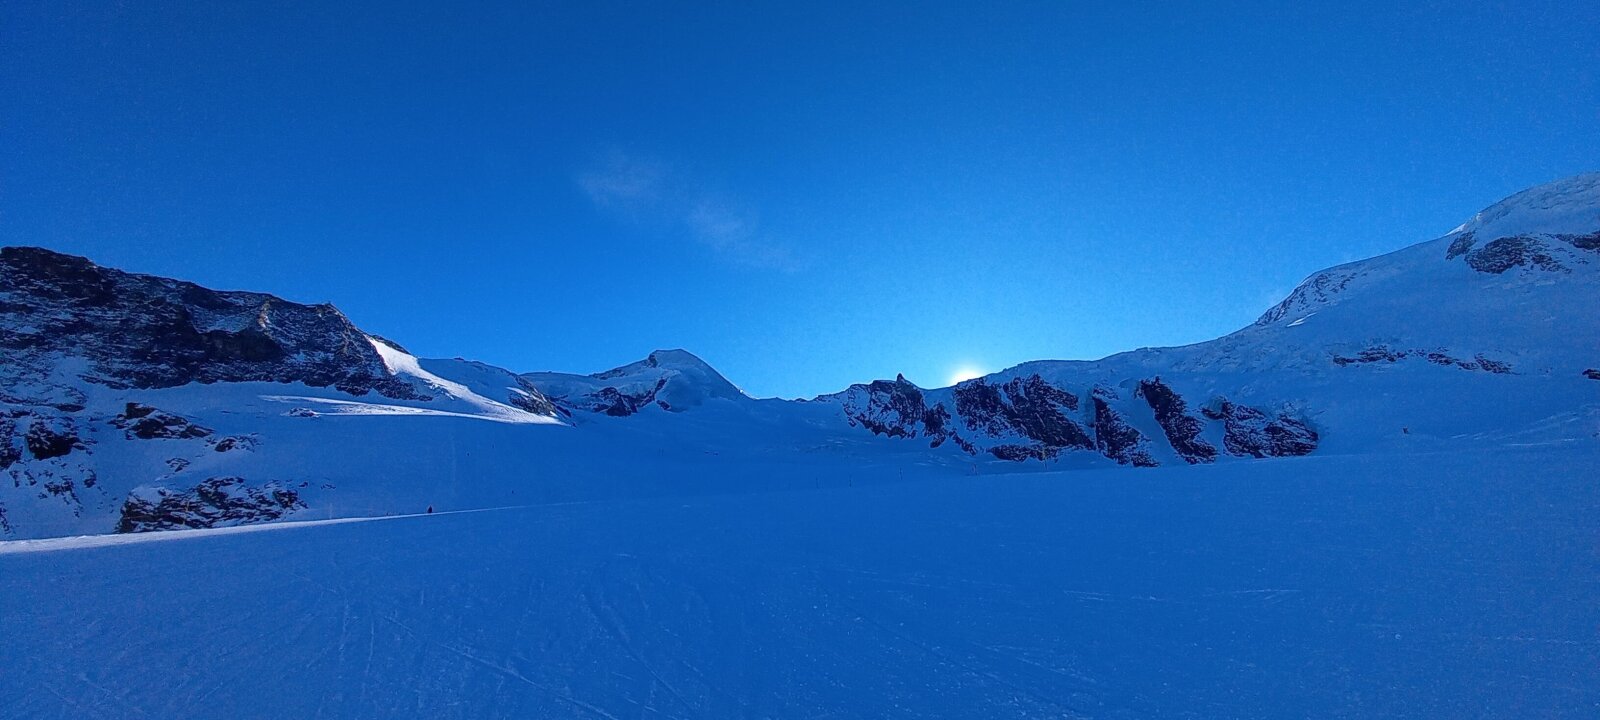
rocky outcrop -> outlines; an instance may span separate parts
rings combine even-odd
[[[1344,367],[1354,365],[1381,363],[1394,363],[1411,358],[1422,359],[1437,365],[1450,366],[1469,371],[1483,371],[1498,374],[1513,374],[1513,369],[1510,363],[1490,358],[1480,352],[1470,360],[1456,357],[1443,350],[1425,350],[1397,349],[1384,345],[1376,345],[1361,350],[1353,354],[1332,353],[1331,360],[1337,366]]]
[[[25,444],[30,454],[36,459],[41,460],[64,456],[84,446],[78,435],[76,424],[71,418],[60,416],[36,416],[31,419],[25,438]]]
[[[1064,449],[1092,449],[1096,445],[1083,427],[1068,415],[1080,409],[1077,395],[1051,385],[1035,373],[1029,376],[1014,378],[998,385],[981,378],[957,385],[952,392],[957,413],[963,419],[968,429],[995,438],[1002,438],[1014,435],[1031,442],[1029,446],[1051,456]]]
[[[131,402],[126,403],[124,412],[112,418],[109,424],[124,430],[125,437],[129,439],[192,439],[208,437],[213,434],[212,430],[193,423],[183,417],[143,404]]]
[[[1133,401],[1127,400],[1111,385],[1095,385],[1087,394],[1089,407],[1084,407],[1079,395],[1032,374],[997,383],[985,378],[962,382],[950,390],[954,412],[903,377],[853,386],[837,398],[850,425],[892,438],[929,438],[934,448],[948,441],[970,454],[984,453],[1008,461],[1052,460],[1074,451],[1096,452],[1120,464],[1142,467],[1159,465],[1152,447],[1153,441],[1127,419],[1128,403],[1141,401],[1151,409],[1168,445],[1188,464],[1215,462],[1223,452],[1204,437],[1207,420],[1222,422],[1225,448],[1232,455],[1259,457],[1306,454],[1316,447],[1316,433],[1294,417],[1269,414],[1222,400],[1216,408],[1193,415],[1185,398],[1158,377],[1136,382]]]
[[[553,417],[559,414],[569,414],[544,395],[530,382],[524,378],[515,377],[518,387],[510,389],[505,402],[511,406],[533,414]]]
[[[1207,418],[1224,422],[1224,447],[1230,455],[1259,458],[1307,455],[1315,450],[1319,440],[1318,433],[1302,421],[1284,414],[1274,416],[1255,408],[1239,405],[1220,398],[1200,412]]]
[[[1466,254],[1471,251],[1476,242],[1475,232],[1470,231],[1465,231],[1456,236],[1448,246],[1446,254],[1446,260],[1452,260]]]
[[[920,388],[906,380],[903,375],[898,375],[894,381],[877,380],[870,383],[853,385],[844,392],[843,408],[846,420],[853,426],[863,427],[874,434],[898,438],[917,437],[929,428],[929,419],[941,433],[948,418],[948,412],[930,419],[924,395]]]
[[[5,470],[22,459],[23,449],[22,437],[18,430],[18,419],[28,416],[24,412],[17,410],[0,410],[0,470]]]
[[[216,452],[223,453],[237,451],[246,451],[255,450],[258,441],[252,436],[229,436],[210,441],[211,448]]]
[[[10,247],[0,249],[0,351],[8,357],[8,371],[48,365],[59,355],[80,356],[89,362],[82,379],[115,388],[161,388],[197,383],[249,381],[297,382],[359,395],[375,392],[391,397],[422,399],[411,385],[394,378],[366,336],[332,305],[302,305],[261,293],[213,291],[191,283],[99,267],[83,258],[36,248]]]
[[[91,448],[94,442],[84,435],[78,418],[57,414],[51,408],[0,408],[0,476],[7,481],[0,491],[14,511],[18,506],[11,501],[23,503],[22,508],[33,502],[62,503],[75,517],[85,508],[79,490],[95,489],[99,483]],[[8,534],[14,531],[12,518],[0,531]]]
[[[989,453],[997,459],[1017,462],[1029,460],[1047,460],[1056,458],[1060,453],[1059,449],[1038,445],[1001,444],[989,448]]]
[[[219,477],[206,480],[187,490],[174,490],[158,488],[135,491],[124,502],[116,529],[120,533],[126,533],[187,528],[207,528],[277,520],[305,506],[296,492],[273,483],[252,487],[238,477]]]
[[[657,400],[657,395],[667,382],[666,378],[662,378],[653,386],[642,392],[629,393],[614,387],[604,387],[597,391],[575,399],[563,398],[565,402],[577,404],[577,408],[585,411],[599,413],[614,417],[627,417],[654,403],[665,409],[671,409],[669,404]]]
[[[1331,303],[1355,281],[1363,276],[1364,271],[1341,269],[1330,269],[1315,274],[1296,287],[1291,294],[1277,305],[1265,312],[1254,324],[1258,326],[1269,325],[1293,315],[1309,312],[1321,305]]]
[[[1174,451],[1189,464],[1209,463],[1216,461],[1218,450],[1201,436],[1204,426],[1201,420],[1188,414],[1187,404],[1181,396],[1158,378],[1140,381],[1135,392],[1136,396],[1144,399],[1151,409]]]
[[[1593,251],[1600,251],[1600,231],[1584,234],[1560,234],[1555,236],[1560,240],[1569,244],[1579,249]]]
[[[1091,395],[1094,417],[1095,446],[1103,455],[1121,464],[1139,467],[1153,467],[1159,465],[1146,448],[1148,443],[1143,434],[1129,424],[1109,403],[1118,397],[1110,388],[1096,387]]]
[[[1568,269],[1551,254],[1547,245],[1537,238],[1519,235],[1499,238],[1465,254],[1465,262],[1479,273],[1500,274],[1517,267],[1533,267],[1547,271],[1563,271]]]

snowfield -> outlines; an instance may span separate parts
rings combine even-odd
[[[539,718],[918,717],[1247,718],[1324,717],[1594,717],[1600,706],[1600,548],[1595,539],[1600,451],[1593,445],[1559,445],[1465,453],[1308,457],[1228,465],[973,477],[879,477],[855,487],[615,500],[352,522],[146,534],[159,540],[108,546],[68,539],[0,544],[1,718]]]
[[[1250,327],[1194,346],[1139,349],[1093,361],[1038,360],[941,389],[881,378],[810,400],[753,399],[692,352],[671,349],[595,374],[516,371],[462,359],[425,359],[359,328],[337,308],[129,273],[42,248],[0,248],[0,720],[8,718],[1555,718],[1600,717],[1600,328],[1591,315],[1600,285],[1600,172],[1541,185],[1491,206],[1446,236],[1315,273]]]

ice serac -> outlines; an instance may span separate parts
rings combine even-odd
[[[736,402],[749,400],[745,394],[704,361],[684,349],[652,351],[645,359],[606,371],[587,375],[547,372],[528,373],[520,376],[553,400],[555,404],[571,412],[599,414],[616,417],[625,417],[653,407],[664,411],[680,412],[717,400]]]

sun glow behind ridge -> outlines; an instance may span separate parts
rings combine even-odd
[[[982,377],[986,372],[973,366],[967,365],[963,365],[956,368],[951,374],[948,379],[947,384],[952,385],[968,380]]]

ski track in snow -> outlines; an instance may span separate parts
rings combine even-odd
[[[1432,456],[1311,458],[1255,465],[927,480],[842,488],[572,503],[285,523],[214,530],[8,543],[0,547],[0,691],[10,700],[0,718],[209,717],[433,718],[1012,717],[1585,717],[1600,705],[1600,551],[1593,542],[1600,493],[1586,473],[1600,460],[1597,449],[1562,447]]]
[[[273,522],[225,527],[189,529],[136,533],[91,535],[53,538],[0,541],[0,555],[75,550],[172,541],[199,540],[212,537],[274,531],[296,530],[304,528],[376,521],[501,511],[527,508],[536,506],[506,506],[501,507],[376,516],[334,518],[317,520]],[[550,505],[570,505],[583,503],[555,503]]]

